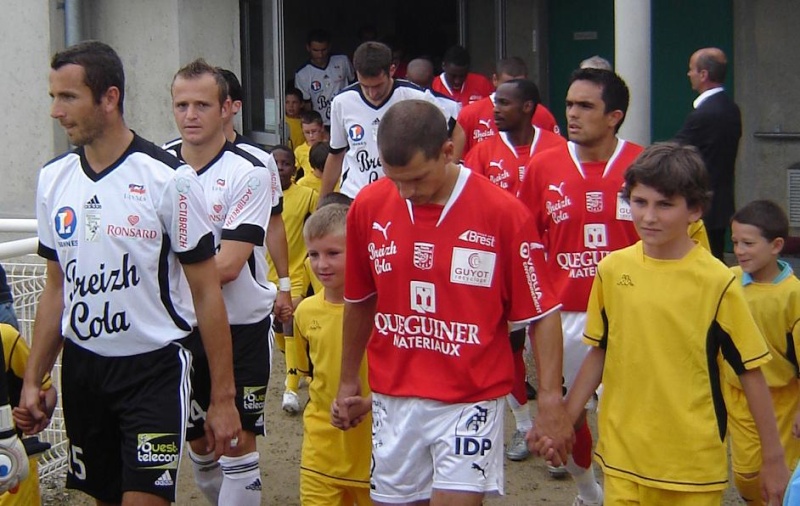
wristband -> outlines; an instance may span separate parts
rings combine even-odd
[[[15,428],[13,423],[12,410],[10,405],[5,405],[0,408],[0,438],[4,439],[16,435]]]
[[[279,291],[284,292],[290,292],[291,290],[291,281],[289,277],[281,277],[283,278],[279,278],[278,283]]]

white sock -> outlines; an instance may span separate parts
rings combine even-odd
[[[223,478],[223,474],[219,464],[214,458],[214,453],[203,455],[199,455],[195,453],[189,447],[189,455],[192,462],[192,466],[196,484],[203,494],[212,505],[217,505]]]
[[[219,461],[223,474],[223,480],[220,492],[220,506],[259,506],[261,502],[261,492],[262,486],[259,467],[259,452],[254,452],[238,457],[230,457],[222,456]]]
[[[527,433],[533,426],[529,403],[519,404],[512,394],[508,394],[506,397],[507,402],[511,410],[516,422],[516,429],[519,431],[523,431]]]
[[[584,500],[590,502],[600,502],[603,496],[601,487],[597,482],[592,465],[587,469],[577,465],[570,454],[566,466],[567,470],[577,485],[579,496]]]

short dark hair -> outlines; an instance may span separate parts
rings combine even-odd
[[[373,41],[367,41],[358,46],[353,57],[354,70],[364,77],[377,77],[384,73],[388,75],[392,64],[392,51],[388,46],[382,43]]]
[[[523,102],[528,101],[532,101],[534,104],[534,110],[541,102],[541,96],[537,85],[533,81],[526,79],[512,79],[502,84],[505,85],[513,84],[519,97]]]
[[[277,151],[283,151],[287,152],[293,156],[291,157],[294,157],[294,153],[292,149],[288,146],[284,144],[280,144],[273,146],[271,150],[270,149],[270,154],[274,154]]]
[[[440,109],[431,103],[426,101],[413,99],[396,103],[388,109],[380,123],[378,131],[378,144],[381,157],[384,163],[393,166],[406,166],[418,151],[422,152],[426,160],[434,159],[438,156],[443,145],[448,140],[448,127],[447,122]]]
[[[707,71],[709,80],[715,83],[721,83],[725,81],[727,70],[727,62],[711,52],[701,52],[696,59],[697,71],[705,70]]]
[[[218,90],[219,103],[222,104],[229,98],[228,84],[225,78],[218,68],[210,65],[203,58],[198,58],[183,67],[177,71],[173,78],[172,85],[177,78],[188,79],[196,79],[206,74],[211,75],[217,84]]]
[[[321,29],[314,29],[308,32],[307,39],[307,44],[311,44],[313,42],[317,42],[330,43],[331,39],[331,34],[327,30]]]
[[[605,113],[607,114],[618,109],[623,112],[623,116],[616,126],[616,131],[618,132],[626,117],[630,99],[630,95],[629,90],[625,82],[619,75],[612,71],[594,68],[584,68],[575,70],[572,74],[569,81],[570,86],[576,81],[589,81],[601,87],[602,91],[601,97],[605,105]]]
[[[243,102],[244,97],[243,94],[243,89],[239,80],[235,74],[231,71],[223,68],[217,67],[217,69],[226,81],[228,88],[228,95],[232,101],[238,101]]]
[[[57,70],[66,65],[72,64],[81,66],[84,70],[84,82],[91,91],[95,104],[99,104],[103,96],[109,88],[116,87],[119,91],[118,109],[121,115],[124,109],[125,76],[122,62],[117,53],[108,45],[99,41],[91,40],[76,44],[56,53],[51,59],[51,69]]]
[[[353,200],[352,198],[342,193],[338,192],[331,192],[319,198],[317,209],[333,204],[339,204],[344,205],[349,207],[352,204]]]
[[[294,87],[291,87],[286,90],[285,96],[293,95],[296,96],[302,103],[304,100],[303,96],[302,91]]]
[[[711,196],[709,178],[708,173],[698,150],[693,146],[680,144],[673,142],[663,142],[654,144],[645,149],[627,170],[624,177],[625,181],[623,196],[626,200],[630,199],[631,192],[635,186],[641,184],[652,188],[668,198],[679,196],[684,197],[689,207],[700,207],[701,211],[705,211],[709,207]]]
[[[321,114],[317,111],[306,111],[301,114],[300,118],[301,124],[309,124],[316,123],[320,125],[324,125],[324,123]]]
[[[470,56],[468,51],[461,45],[454,45],[446,50],[443,56],[443,64],[451,64],[460,67],[469,67],[470,63]]]
[[[731,221],[747,225],[751,225],[759,229],[760,233],[766,240],[770,242],[779,237],[785,239],[789,237],[789,223],[788,218],[784,210],[776,203],[770,200],[763,199],[752,201],[737,211],[733,216]]]
[[[324,168],[330,149],[329,143],[325,141],[321,141],[312,146],[309,152],[309,163],[313,169],[324,171]]]
[[[497,62],[495,70],[495,74],[499,77],[502,73],[509,76],[528,76],[528,71],[527,66],[522,58],[514,56],[502,59]]]

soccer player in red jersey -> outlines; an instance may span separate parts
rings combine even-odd
[[[465,106],[470,104],[490,95],[494,90],[494,86],[489,79],[480,74],[469,72],[470,60],[469,54],[465,48],[458,44],[449,48],[443,56],[442,73],[433,79],[432,89],[449,97]]]
[[[582,341],[588,299],[598,262],[610,252],[633,244],[639,239],[633,225],[629,206],[621,196],[624,172],[641,151],[642,147],[616,137],[624,119],[629,101],[629,91],[623,80],[613,72],[595,69],[579,69],[573,73],[566,99],[566,114],[570,141],[562,147],[548,150],[531,158],[518,198],[533,212],[537,228],[546,245],[549,277],[553,280],[564,306],[562,325],[564,340],[564,385],[569,389],[589,348]],[[601,505],[603,496],[591,466],[592,438],[584,417],[576,430],[575,446],[566,466],[578,485],[579,493],[575,505]],[[555,475],[564,471],[553,468],[550,473]]]
[[[567,143],[561,136],[534,127],[531,123],[531,118],[540,101],[538,90],[533,82],[516,78],[499,86],[496,92],[494,114],[500,133],[473,149],[465,160],[465,165],[474,172],[484,176],[501,188],[516,196],[525,168],[532,154]],[[518,462],[525,459],[530,455],[524,437],[532,427],[531,413],[527,402],[526,381],[526,369],[523,357],[525,330],[520,329],[511,333],[512,350],[514,354],[515,377],[512,392],[506,399],[515,418],[516,430],[506,450],[506,457]]]
[[[348,216],[342,374],[337,399],[332,408],[333,423],[345,429],[358,422],[364,405],[357,373],[366,347],[369,359],[369,383],[372,390],[373,436],[372,499],[379,504],[428,502],[479,506],[486,494],[503,493],[502,433],[503,421],[502,398],[510,392],[514,377],[508,325],[536,327],[537,339],[534,347],[540,381],[539,414],[536,437],[552,438],[563,451],[553,458],[560,460],[572,442],[572,427],[565,423],[560,382],[561,352],[559,306],[544,272],[544,254],[529,212],[513,196],[452,162],[453,143],[448,139],[446,121],[439,109],[426,101],[408,100],[393,105],[383,117],[377,137],[386,177],[364,188],[355,199]]]
[[[463,150],[464,158],[472,147],[498,134],[494,119],[495,93],[492,94],[469,105],[464,107],[459,114],[458,123],[462,128],[466,137]],[[527,67],[522,59],[517,56],[498,60],[492,81],[496,87],[512,79],[528,79],[527,72]],[[559,134],[559,128],[553,115],[541,102],[535,109],[531,122],[534,126],[553,133]]]

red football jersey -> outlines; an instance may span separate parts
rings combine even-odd
[[[506,132],[501,132],[475,147],[465,159],[465,165],[475,172],[486,177],[495,184],[515,195],[517,194],[529,161],[534,155],[549,148],[566,144],[565,139],[559,135],[534,127],[534,137],[531,145],[524,151],[512,145]]]
[[[562,148],[551,149],[534,156],[529,163],[518,197],[533,213],[537,228],[546,245],[549,277],[555,285],[564,310],[585,312],[597,265],[610,252],[630,245],[639,240],[633,224],[629,205],[621,196],[625,171],[644,148],[638,145],[620,139],[614,153],[607,162],[579,163],[575,144],[570,142]]]
[[[494,87],[489,79],[480,74],[469,72],[460,90],[452,89],[446,82],[444,73],[433,78],[432,89],[449,97],[465,106],[478,101],[490,95],[494,92]]]
[[[485,179],[477,177],[461,167],[458,180],[446,206],[414,205],[401,198],[391,180],[382,179],[364,188],[357,196],[348,214],[345,300],[357,303],[377,293],[373,329],[367,346],[370,386],[373,391],[392,396],[417,397],[453,403],[471,402],[504,396],[510,392],[514,376],[508,329],[508,322],[529,322],[559,307],[545,273],[543,249],[530,214],[520,202]]]
[[[457,121],[462,127],[465,133],[466,139],[462,157],[479,143],[495,135],[497,131],[494,120],[494,92],[491,95],[463,108],[459,114]],[[559,128],[553,115],[542,103],[537,106],[531,121],[534,126],[556,134],[560,133]]]

